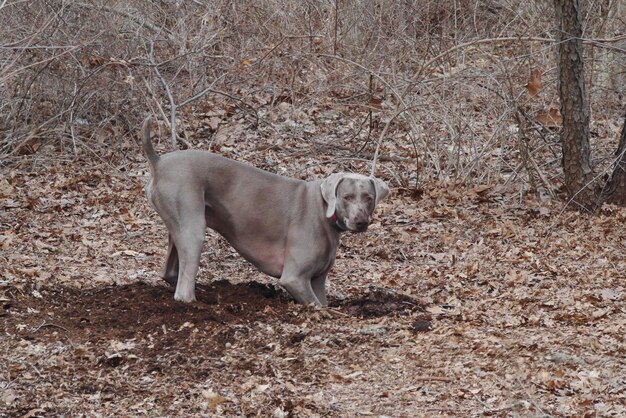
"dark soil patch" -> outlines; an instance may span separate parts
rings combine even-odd
[[[133,284],[84,289],[68,288],[41,288],[37,293],[7,289],[1,317],[2,333],[14,337],[6,345],[24,358],[9,365],[15,376],[27,375],[39,381],[45,375],[48,382],[63,382],[65,392],[79,398],[114,400],[130,392],[147,397],[155,384],[163,379],[173,385],[172,377],[187,387],[205,381],[221,381],[224,372],[245,382],[251,376],[274,378],[281,374],[310,375],[313,380],[328,375],[327,370],[307,361],[304,353],[331,349],[352,351],[358,347],[377,346],[385,337],[384,333],[331,334],[328,330],[343,324],[349,316],[355,330],[369,327],[363,318],[404,315],[420,308],[411,298],[375,290],[356,299],[335,301],[330,309],[321,309],[295,304],[281,288],[255,282],[240,284],[218,281],[197,287],[198,302],[187,304],[173,300],[173,289],[165,285],[153,285],[141,282]],[[26,393],[13,403],[11,413],[25,415],[56,391],[56,384],[40,386],[41,393]],[[167,390],[153,401],[160,408],[165,409],[177,399],[176,391]],[[69,410],[57,402],[45,406],[46,413],[63,415]],[[32,353],[41,353],[42,349],[50,352],[37,363],[28,367]],[[74,377],[70,380],[65,379],[65,368],[58,365],[70,366]],[[146,389],[141,389],[142,382],[146,382]]]
[[[4,317],[24,322],[27,327],[22,329],[21,337],[31,340],[39,340],[50,334],[61,334],[71,343],[106,342],[113,340],[142,340],[148,335],[159,335],[149,349],[157,352],[164,347],[180,344],[181,339],[191,344],[200,333],[203,337],[198,343],[206,353],[218,356],[225,345],[233,340],[237,334],[246,333],[253,324],[301,324],[314,308],[295,304],[282,289],[256,282],[232,284],[227,281],[217,281],[210,284],[197,286],[197,302],[187,304],[173,300],[173,288],[140,282],[133,284],[81,290],[74,288],[44,289],[40,290],[41,298],[19,296],[4,305]],[[374,289],[357,299],[338,300],[331,303],[332,308],[356,318],[371,318],[407,315],[422,310],[415,300],[409,297]],[[298,337],[288,336],[287,345],[298,341]]]
[[[273,287],[255,282],[235,285],[225,281],[217,281],[211,284],[197,287],[197,302],[187,304],[173,300],[173,288],[165,286],[156,286],[140,282],[128,285],[86,289],[65,288],[40,290],[41,298],[17,298],[7,309],[15,313],[37,310],[41,314],[36,316],[41,324],[31,324],[39,329],[51,328],[64,330],[73,341],[92,340],[99,338],[131,339],[137,337],[137,333],[166,329],[188,328],[192,325],[208,329],[217,329],[236,324],[244,324],[254,321],[271,321],[293,322],[294,318],[293,311],[300,309],[283,294]]]
[[[40,290],[42,298],[17,298],[4,306],[5,314],[37,310],[41,315],[29,315],[29,318],[37,318],[41,323],[28,324],[33,327],[63,329],[69,338],[77,341],[104,338],[133,339],[137,333],[153,331],[165,327],[169,329],[189,328],[189,324],[207,329],[217,330],[234,325],[242,325],[254,322],[272,322],[295,323],[302,321],[301,313],[309,308],[295,304],[283,290],[270,285],[254,282],[235,284],[222,280],[206,285],[198,285],[196,294],[199,301],[189,304],[173,300],[173,288],[165,286],[156,286],[140,282],[128,285],[86,289],[66,288]],[[356,318],[372,318],[394,315],[407,315],[423,309],[414,298],[374,289],[359,298],[332,301],[330,306]]]
[[[349,299],[335,302],[330,304],[339,308],[353,316],[364,318],[373,318],[394,315],[406,315],[418,311],[423,311],[423,309],[414,298],[408,296],[377,289],[373,289],[364,296],[354,299]]]

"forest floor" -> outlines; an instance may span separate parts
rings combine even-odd
[[[189,305],[173,301],[173,290],[158,277],[166,250],[166,231],[157,214],[147,205],[143,190],[147,166],[134,143],[129,145],[128,160],[122,165],[96,163],[79,156],[70,161],[29,161],[6,170],[0,178],[0,416],[166,416],[327,417],[612,416],[626,416],[626,308],[625,209],[608,206],[592,218],[563,208],[563,201],[542,200],[498,186],[467,187],[453,183],[425,182],[417,192],[399,188],[389,177],[393,195],[379,205],[373,224],[365,234],[344,235],[329,285],[330,308],[324,309],[296,305],[274,280],[257,272],[215,234],[208,231],[198,284],[198,302]],[[308,150],[280,154],[286,144],[272,147],[272,154],[230,145],[223,153],[278,173],[305,178],[322,177],[335,168],[323,162],[311,164]]]

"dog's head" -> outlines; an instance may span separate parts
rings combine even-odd
[[[321,184],[322,197],[327,204],[326,217],[332,220],[339,229],[355,232],[363,232],[367,230],[369,223],[369,219],[379,201],[388,195],[390,188],[380,179],[352,173],[336,173],[323,180]]]

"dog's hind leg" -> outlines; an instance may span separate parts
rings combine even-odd
[[[163,270],[163,278],[169,283],[176,286],[174,298],[179,301],[190,302],[195,300],[195,281],[199,266],[206,225],[204,200],[201,192],[192,186],[180,188],[176,194],[161,193],[161,189],[157,189],[158,194],[152,202],[166,225],[169,235],[167,258]]]
[[[183,222],[179,227],[177,231],[173,232],[173,238],[179,261],[179,273],[174,298],[179,301],[190,302],[195,300],[195,283],[196,277],[199,267],[201,252],[204,239],[206,222],[203,212],[190,211],[186,216]],[[195,213],[198,216],[191,216]]]

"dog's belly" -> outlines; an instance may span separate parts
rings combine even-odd
[[[239,252],[241,256],[251,263],[262,272],[273,277],[280,278],[284,265],[284,249],[277,246],[267,245],[267,243],[254,245],[249,245],[242,245],[239,243],[230,242],[233,247]]]
[[[269,237],[251,236],[233,236],[233,234],[224,233],[215,228],[216,231],[221,234],[239,254],[262,272],[273,277],[280,278],[284,267],[285,253],[284,245],[279,244],[279,242]]]
[[[211,207],[206,206],[206,225],[220,234],[248,261],[264,273],[274,277],[280,278],[284,269],[286,246],[284,232],[287,229],[285,225],[281,225],[264,215],[269,210],[261,205],[249,206],[243,205],[227,210],[225,206],[215,201]]]

